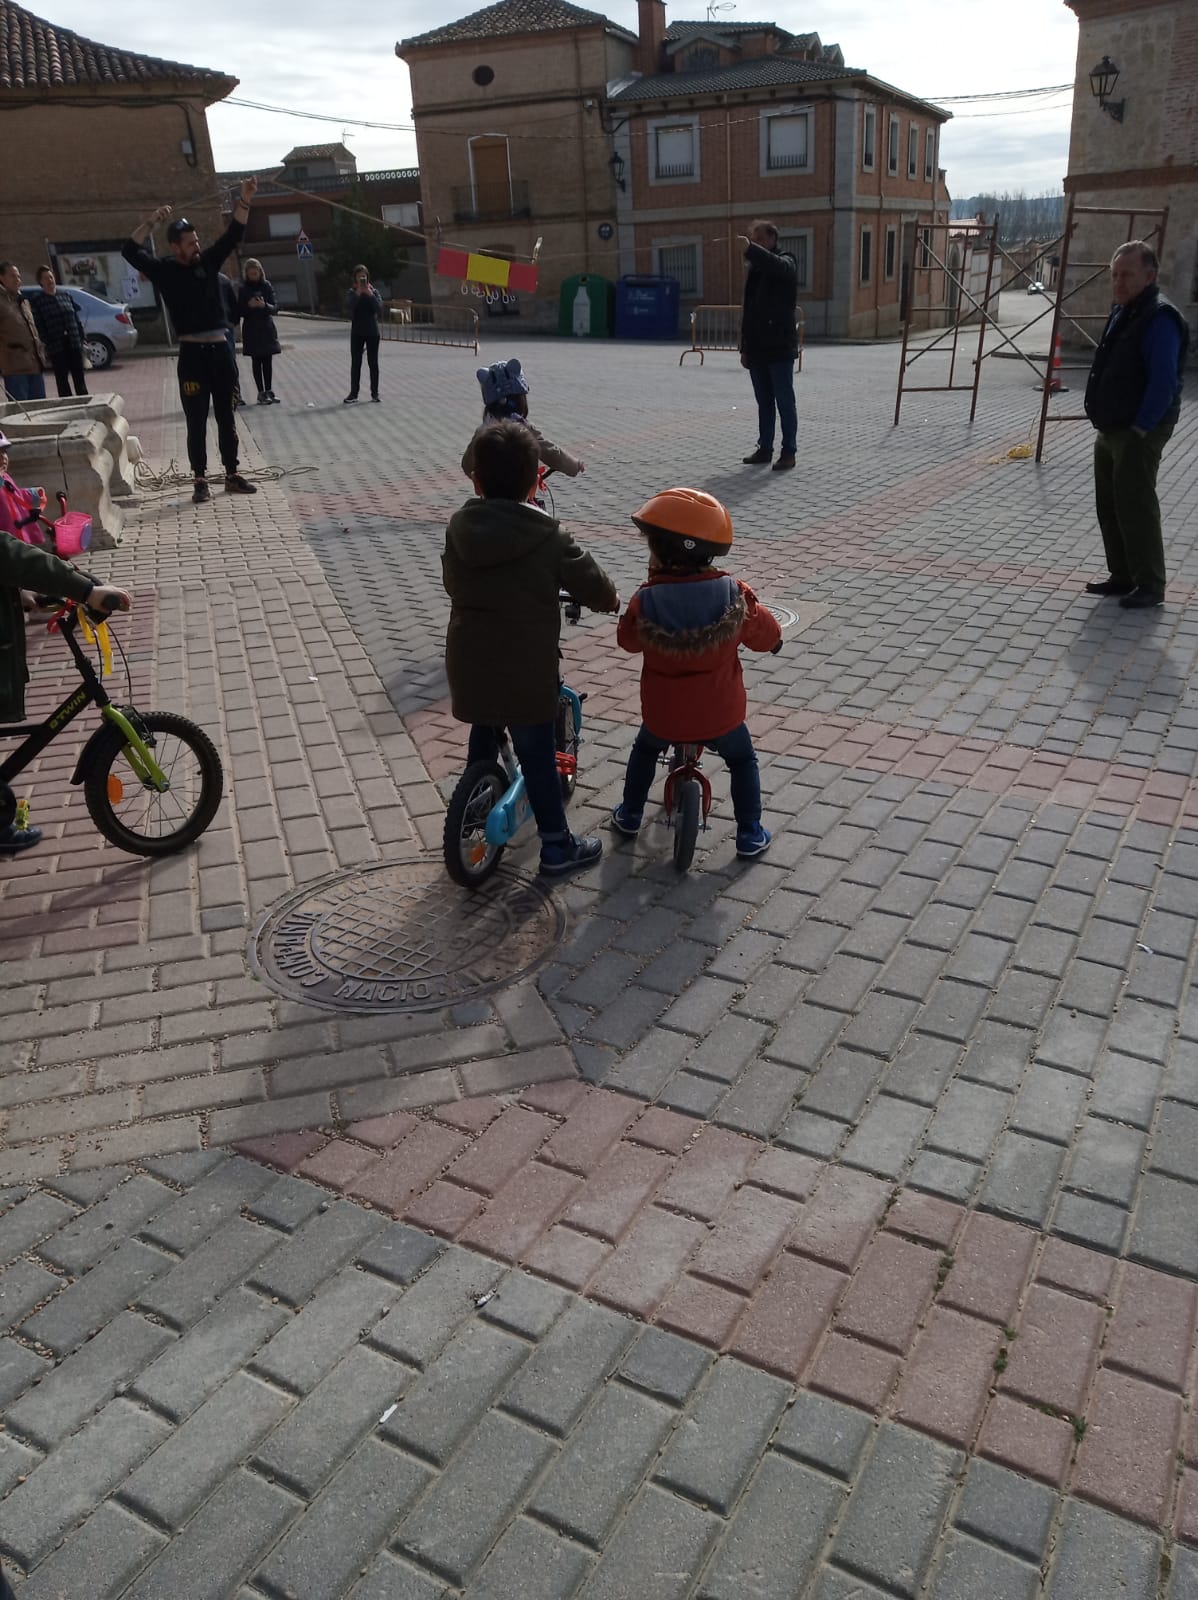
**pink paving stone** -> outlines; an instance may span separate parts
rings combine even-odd
[[[861,1341],[833,1333],[825,1341],[807,1380],[807,1386],[878,1414],[890,1392],[899,1366],[898,1358]]]
[[[1063,1483],[1075,1441],[1072,1427],[1067,1421],[1001,1395],[993,1399],[987,1411],[977,1445],[977,1453],[1025,1474],[1058,1487]]]
[[[1002,1389],[1034,1403],[1046,1404],[1071,1415],[1083,1415],[1097,1352],[1104,1328],[1104,1312],[1098,1307],[1046,1286],[1035,1285],[1029,1292],[1016,1339],[1012,1342],[1010,1362],[1000,1381]]]
[[[650,1206],[644,1211],[624,1240],[593,1280],[588,1291],[591,1297],[639,1317],[648,1318],[666,1296],[674,1281],[680,1276],[693,1252],[707,1233],[702,1224]]]
[[[787,1249],[816,1258],[845,1271],[850,1271],[883,1217],[891,1187],[877,1178],[843,1168],[828,1168],[807,1204],[788,1244]]]
[[[886,1230],[935,1245],[946,1252],[951,1249],[965,1221],[967,1213],[962,1207],[937,1197],[920,1193],[915,1190],[905,1189],[887,1214],[885,1221]]]
[[[527,1164],[557,1125],[547,1116],[513,1106],[507,1108],[464,1153],[454,1166],[452,1176],[455,1181],[489,1195],[495,1194],[519,1169]]]
[[[376,1149],[390,1149],[400,1142],[417,1124],[417,1119],[406,1112],[398,1112],[349,1124],[346,1131],[351,1137]]]
[[[746,1182],[794,1199],[806,1199],[813,1191],[823,1170],[823,1164],[809,1157],[775,1147],[767,1147],[756,1159],[749,1171]]]
[[[675,1155],[681,1154],[704,1125],[697,1120],[660,1107],[652,1106],[647,1109],[625,1136],[627,1140]]]
[[[435,1123],[420,1123],[399,1145],[368,1168],[350,1185],[348,1193],[398,1217],[407,1209],[415,1195],[440,1176],[445,1168],[467,1144],[466,1136]]]
[[[374,1151],[342,1139],[334,1139],[305,1159],[296,1170],[297,1175],[319,1182],[342,1192],[362,1170],[377,1159]]]
[[[1004,1338],[996,1326],[936,1306],[931,1313],[908,1362],[896,1399],[894,1416],[910,1425],[956,1444],[967,1445],[977,1431],[995,1375],[994,1365]]]
[[[307,1157],[327,1142],[327,1135],[313,1132],[305,1132],[283,1134],[238,1142],[234,1147],[239,1153],[290,1174]]]
[[[809,1363],[820,1340],[828,1326],[846,1281],[845,1275],[825,1265],[799,1257],[783,1255],[749,1305],[730,1347],[731,1351],[751,1363],[797,1382]]]
[[[838,1330],[856,1335],[900,1353],[907,1350],[934,1290],[940,1265],[940,1253],[884,1232],[871,1241],[843,1299],[837,1318]]]
[[[579,1187],[579,1180],[571,1173],[531,1163],[519,1170],[490,1202],[482,1214],[459,1235],[462,1243],[507,1261],[519,1260],[551,1226]]]
[[[1079,1448],[1071,1488],[1076,1494],[1095,1501],[1122,1515],[1160,1527],[1166,1519],[1171,1498],[1182,1419],[1181,1398],[1138,1379],[1104,1369],[1099,1375],[1086,1412],[1086,1431]]]
[[[678,1282],[658,1311],[654,1319],[657,1324],[684,1337],[693,1339],[717,1350],[724,1347],[747,1303],[743,1296],[687,1275]]]
[[[954,1262],[938,1298],[941,1303],[1005,1325],[1012,1324],[1016,1316],[1024,1284],[1031,1269],[1038,1236],[1027,1228],[986,1215],[974,1214],[968,1220],[954,1253]]]
[[[1198,1289],[1192,1284],[1134,1264],[1127,1264],[1115,1301],[1115,1311],[1103,1350],[1103,1365],[1127,1369],[1180,1392],[1184,1389],[1194,1339],[1195,1319],[1198,1314]]]
[[[710,1222],[720,1213],[736,1186],[742,1182],[759,1148],[754,1141],[726,1130],[707,1126],[680,1159],[671,1177],[660,1193],[659,1204]]]
[[[580,1230],[595,1234],[614,1243],[622,1236],[642,1206],[646,1204],[670,1170],[671,1162],[666,1154],[621,1142],[585,1184],[570,1207],[564,1220]]]
[[[1186,1542],[1198,1545],[1198,1471],[1188,1468],[1183,1474],[1179,1500],[1177,1524],[1177,1536]]]
[[[1117,1259],[1057,1238],[1050,1238],[1045,1244],[1036,1271],[1036,1280],[1098,1302],[1106,1302],[1117,1264]]]
[[[612,1253],[612,1246],[559,1224],[551,1228],[525,1257],[525,1263],[533,1272],[580,1292]]]
[[[519,1102],[533,1110],[544,1112],[554,1116],[566,1116],[592,1092],[586,1084],[572,1079],[564,1079],[534,1085],[520,1092]]]
[[[501,1102],[492,1096],[483,1095],[460,1101],[452,1101],[436,1108],[432,1113],[436,1120],[470,1134],[478,1134],[491,1124],[504,1108]]]
[[[691,1268],[695,1273],[746,1294],[750,1294],[765,1275],[801,1210],[797,1202],[746,1185],[736,1193],[696,1256]]]
[[[485,1202],[479,1194],[443,1180],[438,1180],[414,1200],[404,1214],[405,1220],[413,1225],[449,1238],[455,1238],[475,1218]]]
[[[613,1091],[597,1090],[578,1105],[548,1141],[541,1152],[541,1160],[587,1176],[594,1172],[639,1113],[639,1103]]]

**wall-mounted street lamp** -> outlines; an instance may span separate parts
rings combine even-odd
[[[1110,99],[1120,75],[1120,70],[1109,56],[1104,55],[1101,62],[1089,72],[1089,77],[1092,93],[1099,102],[1100,108],[1119,124],[1123,122],[1125,100],[1114,101]]]
[[[625,161],[618,151],[613,151],[609,161],[609,167],[614,181],[621,191],[625,191],[627,186],[624,175],[625,171]]]

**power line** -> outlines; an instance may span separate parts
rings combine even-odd
[[[1000,91],[983,94],[957,95],[935,95],[924,97],[935,103],[942,104],[1005,100],[1035,96],[1045,96],[1073,90],[1075,84],[1071,83],[1016,90]]]

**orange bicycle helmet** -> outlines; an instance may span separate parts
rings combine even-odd
[[[631,519],[642,533],[656,535],[689,557],[699,556],[712,559],[727,552],[733,541],[733,524],[729,512],[719,500],[706,492],[684,487],[675,487],[652,496]]]

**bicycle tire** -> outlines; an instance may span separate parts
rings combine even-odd
[[[674,795],[674,832],[673,853],[674,865],[680,873],[687,872],[693,859],[699,830],[702,802],[702,791],[699,782],[691,777],[678,785]]]
[[[485,825],[487,816],[509,787],[509,776],[497,762],[479,761],[468,767],[456,785],[448,806],[443,837],[443,849],[446,868],[452,880],[464,888],[475,889],[488,880],[497,868],[504,853],[504,846],[493,846],[485,839]]]
[[[568,806],[575,792],[577,780],[577,760],[580,738],[574,726],[572,702],[563,695],[559,699],[555,724],[555,747],[557,752],[567,754],[573,758],[574,766],[570,773],[559,773],[559,777],[563,803]]]
[[[171,713],[138,713],[140,724],[155,737],[152,747],[158,764],[172,784],[165,794],[144,786],[128,763],[123,773],[113,771],[124,756],[126,740],[117,727],[112,727],[107,738],[97,743],[83,776],[84,797],[94,826],[110,843],[132,854],[155,858],[175,853],[195,841],[212,822],[223,794],[223,769],[219,754],[207,734],[190,720]],[[180,819],[179,825],[167,833],[154,835],[145,830],[153,811],[161,820],[173,815]],[[171,738],[195,757],[195,773],[178,772],[180,752],[171,750]],[[139,804],[145,827],[133,826],[131,820],[139,815]],[[130,803],[124,815],[118,815],[117,807],[125,805],[127,797]]]

